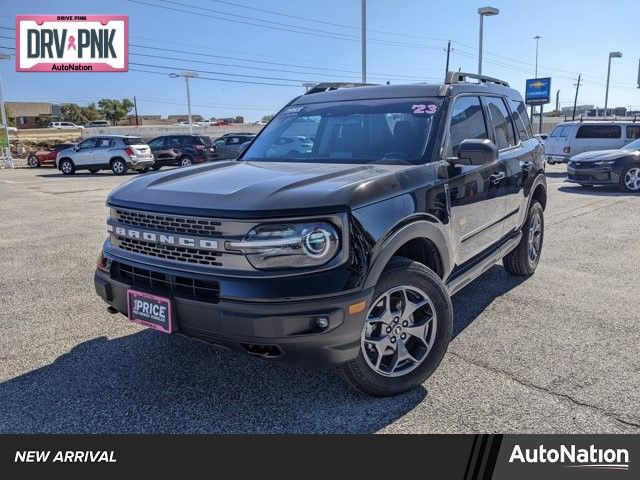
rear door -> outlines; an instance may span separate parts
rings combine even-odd
[[[503,189],[506,184],[506,170],[503,162],[498,161],[488,165],[457,165],[449,167],[449,188],[451,207],[453,241],[456,246],[455,261],[457,265],[461,265],[486,249],[501,238],[506,207],[506,198]],[[492,139],[490,132],[491,121],[478,96],[457,96],[454,101],[448,126],[447,138],[444,150],[446,158],[457,157],[457,149],[464,139]]]
[[[112,138],[98,138],[96,144],[94,151],[93,163],[97,165],[105,166],[109,165],[111,157],[111,151],[115,144],[115,140]]]

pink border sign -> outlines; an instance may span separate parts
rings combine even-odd
[[[16,40],[16,71],[23,72],[51,72],[55,73],[84,72],[128,72],[129,27],[127,15],[17,15],[15,24]],[[22,54],[21,48],[21,40],[20,27],[22,21],[35,21],[39,26],[46,22],[66,22],[70,23],[83,22],[100,22],[100,24],[105,26],[112,21],[123,21],[124,25],[124,38],[123,53],[124,62],[122,67],[115,67],[104,62],[71,62],[67,61],[55,62],[39,63],[31,67],[21,67],[20,63]],[[52,70],[53,65],[60,66],[69,66],[73,65],[90,66],[92,70],[77,69],[79,70]]]
[[[165,333],[171,334],[173,330],[173,320],[172,303],[170,299],[131,289],[127,290],[127,315],[130,321]],[[168,328],[164,328],[157,324],[138,319],[133,319],[130,317],[131,311],[131,306],[130,302],[132,297],[135,299],[136,297],[140,297],[167,304],[168,310],[167,321],[168,319]]]

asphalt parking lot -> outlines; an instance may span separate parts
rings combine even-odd
[[[108,172],[63,177],[54,169],[0,169],[0,432],[138,433],[157,432],[299,433],[562,432],[640,433],[640,313],[637,288],[640,283],[640,198],[605,188],[584,188],[563,182],[563,166],[548,167],[549,196],[542,259],[535,276],[526,279],[510,277],[498,264],[454,297],[455,337],[440,368],[421,388],[397,398],[367,398],[346,388],[335,373],[305,371],[238,355],[186,339],[139,328],[120,315],[109,315],[93,289],[93,269],[105,233],[106,193],[124,180]]]

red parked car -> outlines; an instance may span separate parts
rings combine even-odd
[[[28,165],[33,168],[49,165],[55,166],[55,160],[58,152],[64,149],[70,148],[76,145],[75,143],[61,143],[53,146],[48,149],[44,149],[33,152],[28,156]]]

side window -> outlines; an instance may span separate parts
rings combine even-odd
[[[180,137],[180,145],[184,147],[193,145],[197,141],[193,138],[195,137],[182,136],[184,137]]]
[[[90,138],[80,143],[78,146],[79,149],[86,149],[95,148],[98,139],[94,138]]]
[[[112,140],[107,138],[103,138],[98,140],[98,144],[97,146],[101,148],[110,147],[112,142]]]
[[[626,127],[626,138],[629,139],[640,139],[640,125],[634,125],[632,126],[630,125]]]
[[[511,104],[513,115],[513,120],[519,135],[520,139],[524,140],[532,137],[532,134],[530,120],[528,116],[524,102],[515,100],[511,100]]]
[[[608,139],[617,139],[621,138],[621,125],[581,125],[576,134],[576,138]]]
[[[219,138],[214,141],[214,143],[216,146],[220,146],[225,144],[225,139],[223,138]]]
[[[499,150],[511,147],[516,145],[515,135],[509,113],[503,99],[496,97],[484,97],[490,113],[491,125],[494,132],[496,144]]]
[[[240,137],[227,137],[226,142],[227,145],[235,145],[241,143],[240,141]]]
[[[560,125],[558,126],[556,126],[550,134],[549,137],[551,138],[555,138],[559,136],[560,132],[564,127]]]
[[[166,146],[169,148],[177,148],[179,145],[179,138],[177,137],[168,137],[166,140]]]
[[[479,98],[474,96],[464,96],[456,99],[453,106],[449,128],[447,145],[445,149],[445,157],[457,157],[460,144],[466,139],[488,139],[483,110]]]
[[[162,147],[164,139],[163,137],[159,137],[150,141],[148,144],[151,148],[158,148]]]

